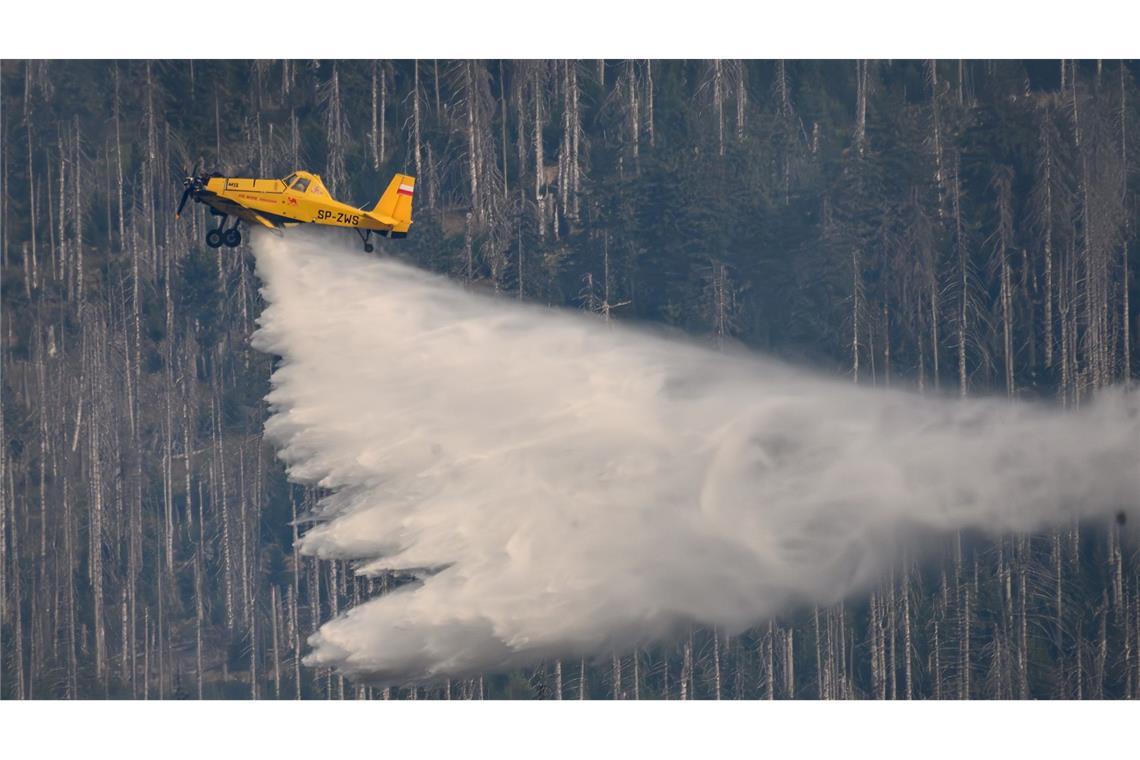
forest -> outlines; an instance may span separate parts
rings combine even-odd
[[[303,664],[307,637],[332,617],[401,583],[401,578],[357,576],[351,563],[301,556],[295,543],[322,491],[291,483],[263,433],[272,359],[249,346],[262,303],[250,247],[211,249],[203,243],[210,220],[200,205],[175,220],[183,178],[196,169],[236,176],[283,177],[298,168],[318,172],[335,198],[372,205],[394,171],[417,177],[415,224],[406,240],[383,243],[379,250],[498,296],[594,312],[599,319],[666,324],[717,347],[741,345],[857,383],[962,397],[986,395],[1076,409],[1108,388],[1134,382],[1140,318],[1138,275],[1140,64],[1134,61],[260,60],[4,61],[0,70],[0,317],[0,653],[0,696],[5,699],[1140,699],[1140,550],[1135,525],[1122,519],[1031,534],[954,536],[932,557],[903,557],[867,594],[827,608],[809,607],[736,635],[697,625],[677,641],[438,684],[380,688]]]

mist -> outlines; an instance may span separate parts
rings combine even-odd
[[[899,390],[862,387],[739,350],[720,352],[688,339],[472,290],[394,260],[355,252],[345,240],[292,230],[284,239],[257,233],[253,242],[265,306],[253,346],[282,358],[272,377],[266,432],[294,481],[327,489],[299,550],[320,558],[353,560],[359,573],[409,572],[422,579],[348,610],[313,634],[305,662],[372,683],[403,684],[505,670],[553,657],[587,657],[667,639],[692,623],[714,626],[729,636],[804,604],[830,605],[868,586],[904,550],[914,555],[955,530],[1034,531],[1124,511],[1134,515],[1140,503],[1140,394],[1110,391],[1075,412],[1042,403],[932,397]]]

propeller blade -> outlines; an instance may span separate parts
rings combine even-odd
[[[176,212],[176,218],[180,218],[183,209],[192,191],[192,185],[188,185],[185,190],[182,196]]]

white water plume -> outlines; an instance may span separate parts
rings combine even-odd
[[[291,479],[331,490],[318,507],[320,522],[302,537],[301,551],[321,557],[359,560],[359,571],[419,570],[424,580],[362,604],[320,627],[305,662],[376,682],[406,683],[506,669],[552,657],[590,656],[660,639],[695,621],[732,634],[800,604],[831,604],[870,584],[902,547],[960,529],[1029,531],[1139,507],[1140,398],[1115,391],[1075,412],[997,399],[947,399],[855,386],[847,379],[821,377],[758,355],[720,352],[656,332],[612,324],[579,312],[545,308],[476,292],[398,262],[348,250],[345,243],[293,231],[284,240],[262,235],[253,241],[267,305],[253,344],[283,359],[273,375],[267,435],[278,447]]]

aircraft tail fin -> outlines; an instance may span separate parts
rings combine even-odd
[[[371,211],[371,215],[390,218],[394,223],[392,233],[398,235],[406,234],[412,221],[412,204],[414,192],[415,178],[405,174],[396,174],[391,181],[376,205]]]

